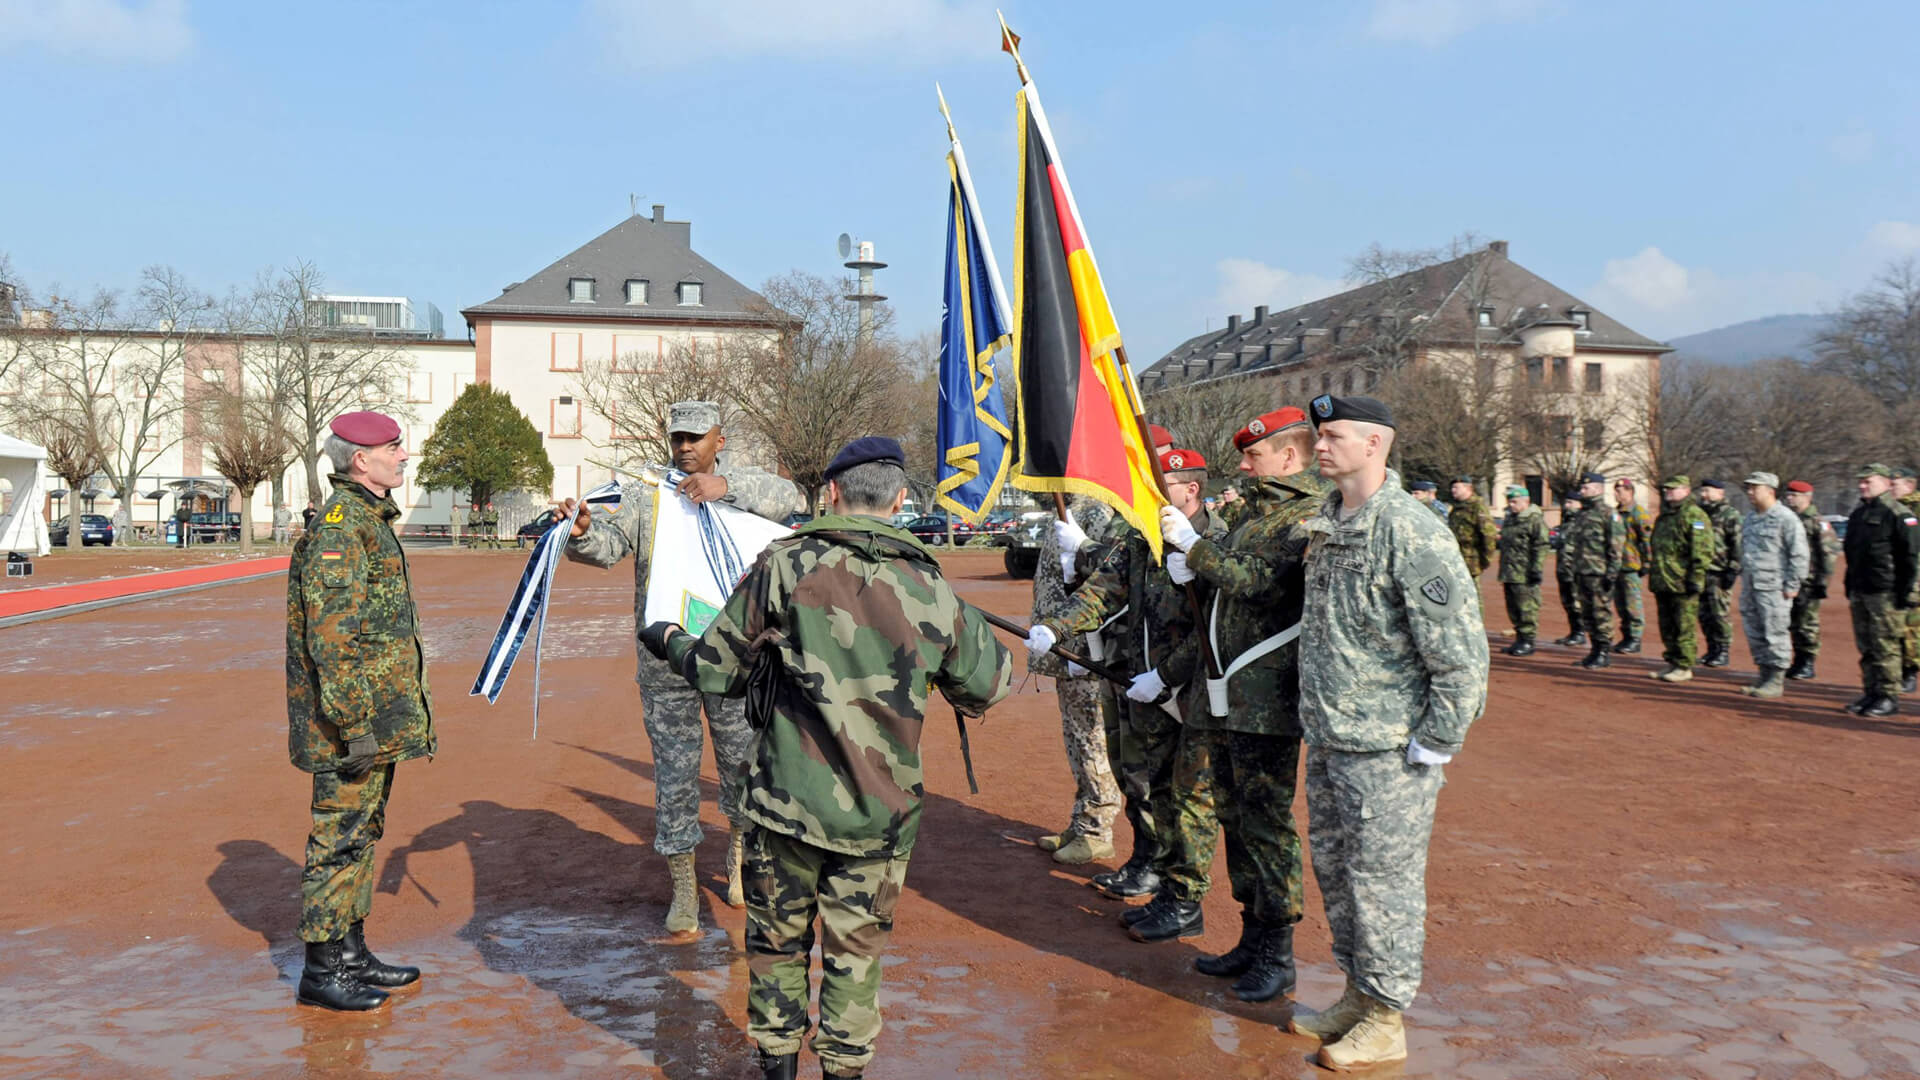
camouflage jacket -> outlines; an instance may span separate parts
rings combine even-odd
[[[668,664],[703,693],[747,697],[748,720],[758,729],[747,779],[746,812],[756,823],[814,846],[860,857],[905,856],[915,843],[923,794],[920,741],[934,687],[957,709],[977,716],[1011,691],[1012,661],[978,611],[960,601],[942,575],[939,563],[912,535],[875,518],[827,515],[770,544],[703,636],[674,633],[668,643]]]
[[[1105,635],[1110,664],[1131,674],[1141,673],[1164,661],[1176,645],[1192,633],[1193,620],[1185,586],[1175,585],[1163,566],[1155,563],[1145,537],[1116,516],[1115,521],[1126,527],[1124,542],[1111,548],[1088,579],[1073,591],[1065,606],[1044,621],[1063,640],[1074,634],[1112,623]],[[1227,529],[1217,515],[1204,509],[1192,524],[1203,537],[1219,538]],[[1125,612],[1125,617],[1112,621],[1119,612]]]
[[[1489,670],[1489,649],[1473,580],[1448,529],[1399,486],[1399,475],[1389,470],[1385,484],[1346,521],[1339,518],[1343,503],[1337,491],[1328,496],[1318,514],[1308,521],[1300,679],[1300,714],[1308,744],[1334,751],[1373,752],[1403,749],[1412,737],[1433,750],[1455,752],[1462,746],[1468,727],[1484,710]]]
[[[1073,583],[1062,579],[1058,541],[1053,521],[1049,520],[1041,531],[1042,542],[1034,577],[1032,621],[1044,621],[1066,608]],[[1069,512],[1092,541],[1076,553],[1076,576],[1088,576],[1097,565],[1103,549],[1099,545],[1111,542],[1110,524],[1115,515],[1110,507],[1096,499],[1078,495],[1068,498]],[[1068,679],[1064,660],[1050,652],[1028,658],[1029,671],[1034,674]],[[1085,634],[1060,641],[1066,648],[1084,654],[1090,653]],[[1087,675],[1078,677],[1091,680],[1099,677]],[[1107,635],[1102,634],[1103,649]]]
[[[1621,569],[1625,530],[1619,517],[1611,506],[1596,500],[1596,504],[1585,509],[1569,523],[1563,523],[1561,559],[1577,577],[1615,577]]]
[[[570,540],[564,552],[568,559],[609,569],[630,554],[634,565],[635,591],[634,605],[638,680],[651,683],[656,679],[668,677],[638,643],[648,586],[654,517],[659,466],[650,466],[641,477],[623,483],[619,508],[610,515],[595,514],[586,535]],[[790,481],[755,468],[733,468],[718,471],[729,481],[725,501],[767,519],[780,519],[800,504],[800,492]]]
[[[1823,588],[1828,584],[1841,545],[1829,524],[1822,518],[1816,506],[1810,504],[1805,510],[1797,512],[1808,540],[1809,554],[1808,574],[1804,583]]]
[[[313,526],[295,543],[288,575],[286,661],[289,752],[293,765],[308,772],[337,771],[349,740],[370,734],[378,739],[378,764],[434,754],[437,744],[406,557],[390,524],[401,512],[391,497],[378,497],[343,475],[334,474],[330,498],[318,509]]]
[[[1316,511],[1329,486],[1311,471],[1282,478],[1258,478],[1244,491],[1248,507],[1222,538],[1198,540],[1187,553],[1188,567],[1198,575],[1203,613],[1217,663],[1224,668],[1269,638],[1299,625],[1306,535],[1301,524]],[[1185,686],[1182,713],[1189,728],[1299,737],[1298,640],[1286,643],[1229,675],[1227,717],[1214,717],[1208,703],[1200,637],[1191,633],[1158,668],[1168,686]]]
[[[1536,507],[1530,506],[1518,515],[1510,512],[1504,517],[1499,536],[1500,566],[1498,580],[1503,583],[1524,584],[1539,584],[1543,578],[1545,561],[1550,545],[1549,531],[1542,511]]]
[[[1622,555],[1621,569],[1625,572],[1644,573],[1651,557],[1652,515],[1638,503],[1634,502],[1624,509],[1616,508],[1616,513],[1621,520],[1625,533]]]
[[[1873,499],[1863,499],[1850,514],[1843,545],[1846,562],[1843,583],[1848,596],[1890,593],[1897,598],[1908,598],[1916,582],[1916,557],[1920,555],[1920,520],[1888,491]]]
[[[1497,550],[1497,539],[1494,519],[1486,503],[1475,494],[1454,504],[1445,516],[1445,522],[1457,542],[1468,570],[1476,578],[1492,563]]]
[[[1711,569],[1716,572],[1725,571],[1739,571],[1741,563],[1740,534],[1742,514],[1723,499],[1710,503],[1695,494],[1695,500],[1711,523],[1717,544],[1715,557]]]
[[[1699,594],[1704,588],[1707,575],[1711,569],[1717,544],[1711,520],[1697,504],[1690,499],[1666,504],[1655,524],[1650,544],[1651,554],[1648,571],[1648,587],[1656,594]]]
[[[1804,528],[1790,507],[1783,502],[1776,502],[1766,511],[1753,511],[1744,516],[1742,528],[1743,579],[1747,588],[1768,592],[1797,592],[1808,574],[1809,555]]]

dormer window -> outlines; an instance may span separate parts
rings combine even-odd
[[[628,279],[625,284],[625,302],[629,305],[646,305],[649,301],[649,282],[644,279]]]
[[[569,282],[569,300],[573,303],[593,303],[595,299],[594,278],[571,278]]]
[[[1590,332],[1590,312],[1583,309],[1573,309],[1570,313],[1572,319],[1576,325],[1576,331],[1582,333]]]
[[[680,306],[702,306],[702,283],[695,281],[685,281],[678,284],[678,302]]]
[[[1494,308],[1482,305],[1477,312],[1476,325],[1481,328],[1490,328],[1494,326]]]

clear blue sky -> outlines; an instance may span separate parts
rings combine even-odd
[[[933,0],[284,4],[166,0],[0,0],[0,90],[11,128],[0,173],[0,248],[32,287],[130,287],[142,266],[167,262],[216,293],[299,257],[318,262],[336,292],[407,295],[438,303],[459,335],[457,309],[483,301],[621,219],[631,193],[692,221],[695,248],[750,285],[792,268],[838,273],[832,242],[843,229],[876,242],[904,331],[938,327],[945,179],[936,79],[952,104],[1004,269],[1011,271],[1014,77],[987,3]],[[1766,314],[1830,307],[1890,259],[1920,252],[1919,69],[1912,61],[1920,4],[1646,3],[1617,0],[1369,0],[1346,3],[1079,3],[1008,0],[1136,363],[1254,303],[1290,304],[1337,288],[1348,257],[1369,243],[1430,247],[1466,230],[1510,241],[1515,259],[1652,335],[1669,337]]]

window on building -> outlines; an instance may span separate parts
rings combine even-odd
[[[1532,357],[1525,360],[1527,377],[1527,381],[1530,386],[1538,387],[1544,383],[1544,359],[1537,357]]]
[[[625,284],[625,291],[626,303],[630,305],[646,305],[649,301],[649,282],[644,279],[628,279]]]
[[[684,306],[700,306],[702,302],[702,284],[698,282],[680,282],[679,289],[679,305]]]
[[[1576,325],[1577,332],[1590,332],[1589,322],[1590,312],[1580,309],[1575,309],[1571,312],[1571,316]]]
[[[1323,394],[1330,393],[1332,385],[1332,377],[1330,373],[1321,374],[1320,381],[1320,392]]]
[[[1344,395],[1351,395],[1354,391],[1354,373],[1351,369],[1343,374],[1341,382],[1341,393]]]
[[[1547,417],[1547,439],[1549,448],[1564,452],[1573,450],[1574,421],[1570,415],[1552,415]]]
[[[1571,389],[1570,376],[1570,359],[1565,357],[1554,357],[1552,361],[1552,388],[1556,391],[1564,392]]]
[[[550,371],[578,371],[582,370],[583,352],[582,334],[576,332],[553,332],[551,336]]]
[[[1545,506],[1543,496],[1545,487],[1543,475],[1538,474],[1528,474],[1524,477],[1523,484],[1528,490],[1530,498],[1536,506]]]
[[[590,278],[572,278],[569,282],[569,298],[571,303],[592,303],[594,299],[594,280]]]
[[[1484,328],[1491,328],[1494,324],[1494,310],[1490,307],[1480,307],[1477,313],[1477,326]]]
[[[432,399],[432,372],[409,372],[408,377],[408,395],[407,400],[412,403],[430,403]]]
[[[1605,420],[1585,420],[1582,425],[1582,445],[1590,452],[1597,451],[1605,446]]]
[[[581,433],[581,406],[577,399],[569,394],[550,400],[550,415],[549,436],[557,438],[578,438]]]
[[[1378,372],[1372,369],[1368,369],[1365,374],[1365,388],[1369,393],[1376,389],[1378,381]]]
[[[1583,388],[1586,393],[1600,393],[1603,389],[1603,364],[1599,362],[1586,362],[1584,366],[1584,377]]]
[[[663,352],[661,336],[656,334],[630,335],[620,334],[614,336],[613,371],[625,373],[656,373],[662,370],[661,360]]]

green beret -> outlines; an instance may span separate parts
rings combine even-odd
[[[1882,463],[1875,462],[1863,466],[1856,475],[1862,479],[1873,476],[1890,478],[1894,475],[1890,467]]]
[[[1668,477],[1661,485],[1663,489],[1668,489],[1682,487],[1692,487],[1691,482],[1689,477],[1683,474],[1677,474]]]

